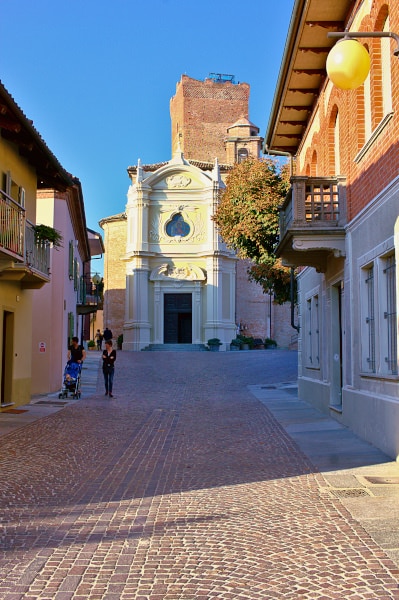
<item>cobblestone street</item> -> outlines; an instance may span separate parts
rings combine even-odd
[[[164,352],[118,353],[113,398],[104,397],[101,372],[95,393],[59,410],[0,437],[1,554],[0,571],[0,599],[5,600],[109,600],[218,600],[337,599],[342,600],[399,599],[398,567],[338,498],[325,492],[325,478],[251,388],[296,382],[297,353],[279,350],[242,352]]]

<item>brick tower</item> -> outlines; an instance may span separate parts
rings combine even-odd
[[[226,140],[229,136],[228,129],[234,124],[248,119],[248,110],[250,86],[246,83],[235,84],[233,76],[211,74],[211,76],[203,81],[195,80],[183,74],[177,85],[175,94],[170,101],[170,109],[172,133],[172,155],[176,150],[179,139],[181,148],[186,159],[194,159],[198,161],[211,162],[217,157],[221,164],[232,164],[231,152],[227,153]],[[256,128],[255,136],[260,131]],[[259,142],[258,153],[260,149]]]

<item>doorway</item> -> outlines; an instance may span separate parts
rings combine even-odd
[[[0,387],[1,401],[1,405],[9,405],[12,401],[13,362],[13,347],[14,325],[14,313],[9,311],[4,311],[3,316],[2,356],[1,363],[1,383]]]
[[[192,294],[183,293],[179,294],[164,294],[164,344],[192,344]]]

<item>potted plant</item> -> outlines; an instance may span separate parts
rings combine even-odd
[[[117,346],[118,350],[122,350],[123,340],[123,334],[120,334],[117,339]]]
[[[241,343],[240,339],[238,339],[237,337],[233,339],[232,340],[230,344],[230,351],[236,351],[240,350]]]
[[[96,345],[94,340],[89,340],[88,343],[88,349],[90,350],[94,350]]]
[[[275,348],[277,347],[277,342],[274,340],[270,338],[266,338],[264,344],[264,345],[266,349]]]
[[[254,339],[250,336],[238,335],[237,337],[240,341],[241,350],[248,350],[252,348],[253,346]]]
[[[207,341],[208,347],[209,345],[209,350],[214,351],[219,351],[219,348],[222,344],[219,338],[212,338]]]
[[[61,233],[57,230],[49,226],[41,224],[33,226],[34,233],[35,237],[35,242],[38,244],[52,244],[55,248],[62,247],[62,243],[63,239]]]

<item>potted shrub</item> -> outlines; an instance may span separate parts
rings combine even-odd
[[[252,348],[254,340],[253,337],[249,336],[240,335],[236,338],[240,340],[241,351],[242,350],[248,350]]]
[[[240,339],[238,339],[237,337],[233,339],[230,344],[230,351],[236,351],[240,350],[241,343]]]
[[[38,244],[52,244],[56,248],[62,247],[62,243],[63,239],[61,233],[57,230],[49,226],[41,224],[33,226],[34,233],[35,237],[35,242]]]
[[[93,340],[89,340],[88,343],[88,349],[90,350],[94,350],[96,346],[95,341]]]
[[[266,349],[275,348],[277,347],[277,342],[274,340],[270,338],[266,338],[264,344],[264,345]]]
[[[222,344],[219,338],[210,338],[207,343],[210,351],[219,351],[219,348]]]

